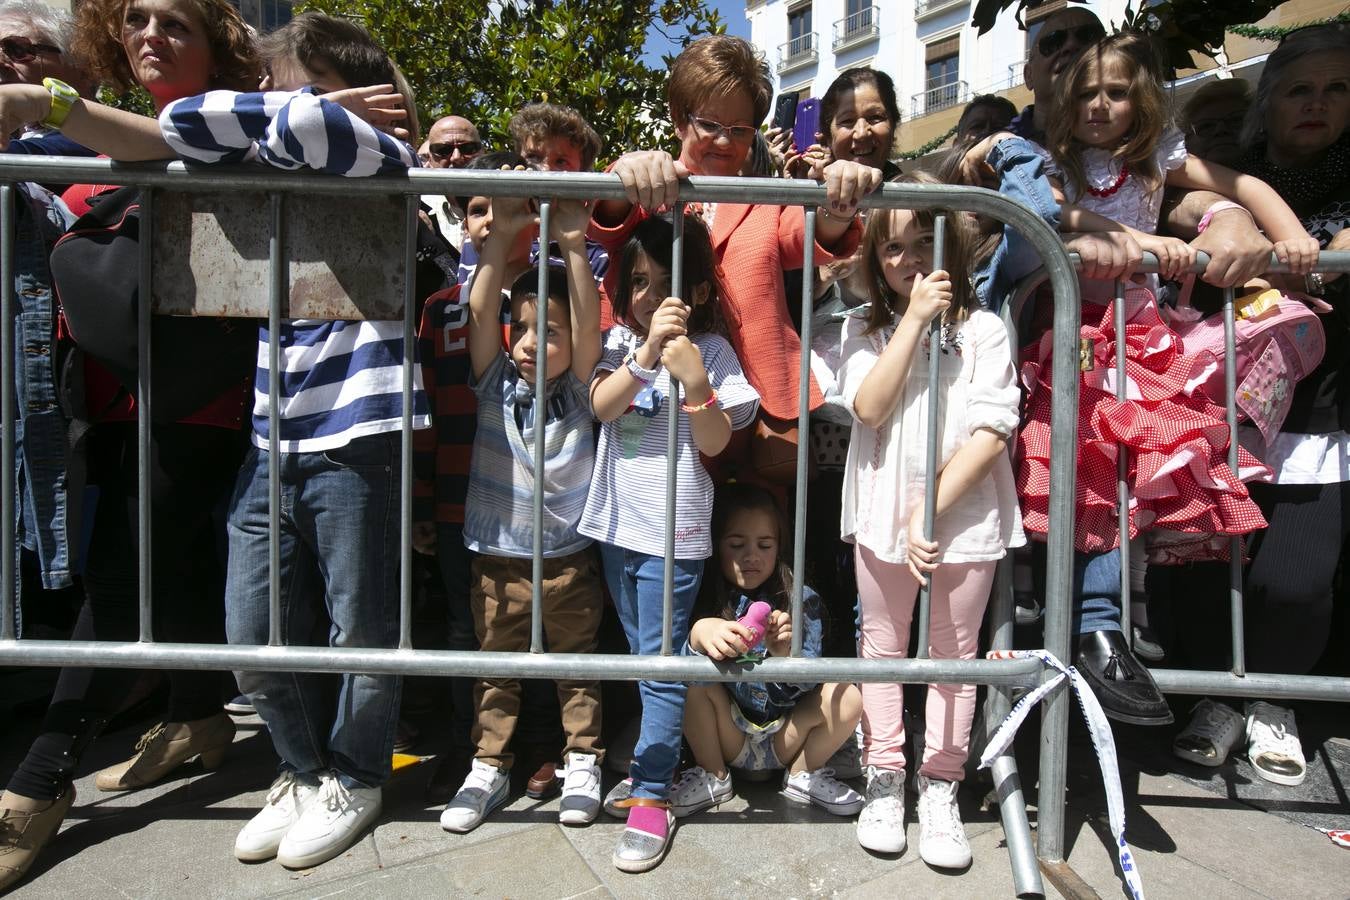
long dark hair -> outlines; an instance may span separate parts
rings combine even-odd
[[[711,520],[712,554],[706,565],[699,600],[699,615],[735,619],[741,590],[723,577],[721,567],[720,540],[732,515],[746,511],[761,511],[770,515],[777,527],[778,557],[769,578],[755,591],[756,599],[763,599],[775,609],[788,611],[794,582],[793,573],[785,558],[790,532],[785,518],[773,495],[765,487],[743,482],[728,482],[717,489]]]
[[[709,292],[703,302],[694,305],[686,326],[689,336],[707,333],[726,334],[726,329],[720,307],[722,288],[720,270],[707,228],[701,219],[691,213],[685,213],[683,234],[684,298],[687,302],[697,285],[706,284]],[[614,318],[637,331],[638,327],[630,315],[632,299],[632,271],[640,253],[670,272],[673,255],[674,224],[666,216],[652,216],[639,223],[622,249],[617,288],[611,300]]]

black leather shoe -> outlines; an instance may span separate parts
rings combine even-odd
[[[1147,669],[1131,652],[1120,631],[1099,631],[1079,635],[1075,666],[1085,678],[1109,718],[1126,723],[1142,725],[1165,725],[1173,722],[1173,714]]]

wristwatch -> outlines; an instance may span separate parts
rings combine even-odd
[[[41,84],[51,93],[51,107],[46,117],[42,119],[40,124],[49,128],[60,129],[68,115],[75,102],[81,98],[78,92],[66,83],[58,79],[46,77]]]

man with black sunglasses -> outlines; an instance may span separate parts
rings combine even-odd
[[[484,150],[477,128],[466,118],[454,114],[437,119],[429,129],[426,144],[429,159],[426,164],[430,168],[444,169],[448,168],[463,169]],[[463,243],[463,212],[457,208],[452,197],[428,193],[420,198],[423,209],[429,216],[436,231],[453,252],[456,269]]]

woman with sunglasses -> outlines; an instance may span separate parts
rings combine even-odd
[[[1327,648],[1332,629],[1335,575],[1350,529],[1350,481],[1345,472],[1350,449],[1350,280],[1343,273],[1313,273],[1305,278],[1285,276],[1283,288],[1318,298],[1329,309],[1321,318],[1327,344],[1322,363],[1294,387],[1291,408],[1278,434],[1263,448],[1255,431],[1242,439],[1275,472],[1271,483],[1250,485],[1250,491],[1270,525],[1252,540],[1245,575],[1245,660],[1248,671],[1303,675],[1312,671]],[[1291,33],[1267,59],[1241,133],[1244,152],[1239,168],[1268,182],[1291,207],[1324,250],[1350,250],[1350,27],[1341,24],[1308,27]],[[1172,745],[1176,756],[1206,766],[1220,766],[1240,741],[1257,776],[1272,783],[1293,786],[1305,780],[1307,768],[1292,709],[1265,701],[1247,702],[1242,709],[1206,698],[1196,705],[1190,723]],[[1171,604],[1178,619],[1176,653],[1194,668],[1223,670],[1231,664],[1227,626],[1229,598],[1227,572],[1203,567],[1177,569],[1171,590],[1182,601]]]
[[[0,85],[21,84],[41,86],[45,78],[54,78],[70,84],[83,96],[94,94],[94,80],[68,50],[74,27],[70,15],[36,0],[4,0],[0,5]],[[32,154],[88,156],[94,153],[55,130],[25,123],[16,140],[11,140],[6,152]]]
[[[152,495],[155,635],[158,640],[221,643],[224,636],[223,576],[212,512],[232,485],[243,450],[241,431],[249,370],[242,365],[238,385],[219,397],[201,397],[202,407],[179,422],[154,422],[149,476]],[[256,89],[260,70],[250,33],[234,7],[225,0],[88,0],[79,7],[73,48],[103,82],[118,91],[143,86],[156,107],[215,88]],[[135,641],[138,629],[136,412],[127,391],[106,371],[90,362],[83,370],[87,407],[97,420],[88,433],[88,480],[100,488],[85,562],[85,599],[73,640]],[[22,878],[74,802],[73,776],[84,752],[131,693],[140,674],[134,670],[63,669],[37,738],[0,797],[0,816],[11,826],[0,838],[0,891]],[[146,732],[130,760],[98,774],[97,785],[101,790],[130,790],[156,782],[190,759],[200,757],[206,769],[217,765],[233,739],[234,727],[221,710],[223,681],[219,673],[171,672],[168,720]],[[41,122],[116,160],[171,157],[156,120],[78,99],[67,85],[48,80],[47,86],[11,85],[0,87],[0,127],[6,135],[20,123]],[[101,187],[79,184],[66,193],[76,213]]]

